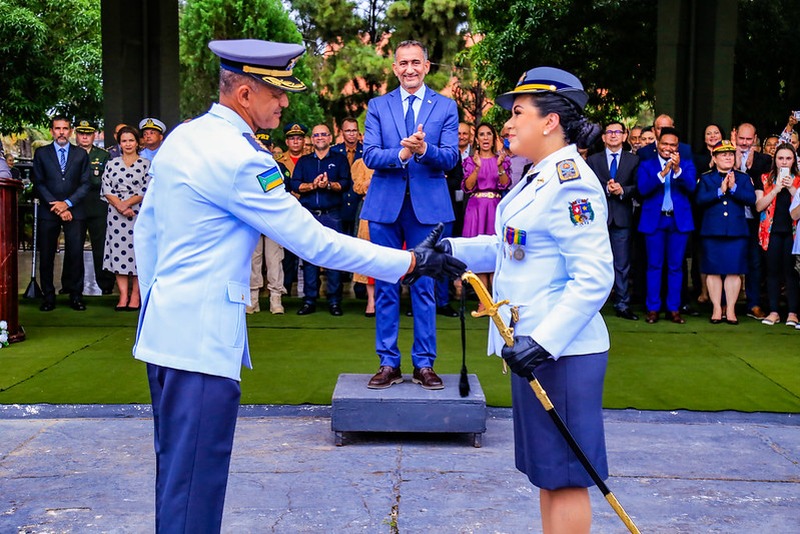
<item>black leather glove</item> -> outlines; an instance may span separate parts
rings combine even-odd
[[[537,366],[551,357],[550,353],[542,347],[530,336],[514,336],[514,347],[504,346],[501,354],[511,370],[516,374],[528,380],[532,378],[533,372]]]
[[[434,230],[417,246],[410,251],[415,255],[416,261],[414,269],[404,277],[403,283],[407,285],[414,284],[421,276],[428,276],[438,279],[454,279],[460,276],[466,269],[466,265],[451,255],[441,251],[436,248],[444,228],[443,223],[438,223]]]
[[[434,249],[437,252],[443,253],[445,254],[452,255],[452,247],[450,242],[441,240],[435,244]]]

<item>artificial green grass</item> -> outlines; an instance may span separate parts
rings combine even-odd
[[[727,410],[800,413],[800,332],[783,325],[767,327],[742,315],[739,326],[709,324],[707,315],[687,319],[687,325],[676,325],[663,321],[654,325],[618,319],[611,313],[605,315],[612,341],[603,404],[608,408],[633,408],[645,410]],[[149,402],[144,364],[130,357],[137,314],[113,312],[115,297],[88,297],[86,312],[74,312],[62,300],[54,312],[39,313],[38,302],[20,301],[20,317],[28,339],[0,351],[0,404],[121,404]],[[255,369],[242,371],[242,402],[246,404],[329,404],[339,373],[374,373],[379,363],[374,353],[374,320],[363,317],[363,301],[344,300],[344,317],[330,317],[323,303],[316,314],[298,317],[299,299],[285,299],[287,314],[279,317],[265,312],[248,317],[250,347]],[[500,359],[485,356],[487,319],[467,318],[468,369],[479,377],[490,406],[510,406],[509,377],[502,375]],[[458,374],[461,355],[459,319],[439,318],[437,372]],[[411,371],[409,353],[412,342],[413,319],[402,316],[400,345],[407,374]]]

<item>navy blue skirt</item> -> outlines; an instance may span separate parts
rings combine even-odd
[[[563,356],[557,361],[550,360],[537,367],[536,375],[557,411],[603,480],[608,479],[608,471],[602,409],[603,382],[609,353],[603,353],[575,356]],[[543,489],[552,490],[568,487],[591,487],[594,483],[535,395],[528,382],[523,378],[512,375],[512,406],[513,410],[516,468],[527,475],[532,484]]]
[[[701,273],[714,275],[747,274],[747,257],[748,237],[703,236],[701,240],[701,251],[702,255],[701,262]]]

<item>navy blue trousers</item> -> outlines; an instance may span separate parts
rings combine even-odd
[[[156,530],[157,534],[188,533],[220,533],[229,467],[240,398],[240,383],[231,379],[147,364],[147,371],[151,394],[154,423],[154,441],[156,457]]]

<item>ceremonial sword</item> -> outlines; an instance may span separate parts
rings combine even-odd
[[[528,378],[531,388],[542,405],[571,449],[621,520],[632,534],[640,534],[639,530],[625,511],[617,499],[604,482],[579,445],[559,414],[535,375],[532,372]],[[479,300],[484,306],[484,310],[471,312],[473,317],[490,316],[507,346],[512,347],[514,343],[514,326],[518,320],[518,307],[511,307],[511,324],[507,326],[499,315],[498,310],[501,306],[509,304],[509,300],[503,300],[495,303],[482,281],[472,271],[467,271],[461,276],[462,281],[468,282],[473,288]],[[506,363],[503,359],[504,371],[506,373]]]

